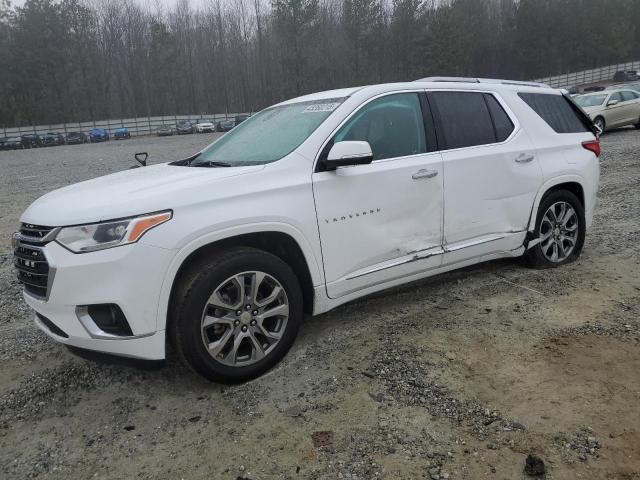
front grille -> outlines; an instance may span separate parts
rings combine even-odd
[[[54,227],[39,226],[31,224],[25,223],[21,224],[20,233],[23,237],[30,237],[34,239],[42,240],[52,231]]]
[[[17,240],[14,251],[14,265],[17,271],[17,275],[18,281],[24,284],[25,291],[34,296],[44,299],[48,298],[50,283],[49,279],[51,274],[50,267],[42,249],[48,242],[47,236],[52,232],[53,227],[47,227],[28,224],[21,224],[20,233]]]

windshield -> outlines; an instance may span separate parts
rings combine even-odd
[[[304,102],[300,102],[269,108],[249,118],[207,148],[190,163],[191,166],[209,166],[215,163],[222,164],[226,166],[237,166],[261,164],[277,161],[290,153],[305,141],[326,118],[346,99],[344,97]]]
[[[599,106],[603,104],[606,97],[606,95],[590,95],[588,96],[579,96],[574,98],[574,100],[579,106],[584,108],[587,107]]]

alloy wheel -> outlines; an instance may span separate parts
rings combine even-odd
[[[579,219],[575,210],[569,203],[561,201],[553,204],[546,211],[541,222],[539,234],[540,244],[543,255],[550,261],[554,263],[560,263],[569,257],[574,250],[578,239],[579,225]]]
[[[228,366],[237,367],[249,366],[265,358],[279,343],[285,331],[289,317],[289,304],[286,292],[280,282],[270,275],[259,271],[246,271],[230,277],[216,287],[208,300],[203,312],[201,323],[202,340],[208,352],[216,361]]]

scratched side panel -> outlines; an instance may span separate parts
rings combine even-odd
[[[405,257],[413,253],[441,246],[442,232],[442,167],[440,154],[435,153],[375,162],[370,165],[338,169],[337,171],[316,173],[313,177],[314,195],[322,248],[328,295],[333,298],[394,275],[394,268],[382,268],[388,262]],[[424,168],[438,171],[437,176],[428,179],[414,180],[411,175]],[[381,267],[380,271],[349,280],[353,273]],[[419,268],[426,268],[423,261],[409,267],[409,272]]]

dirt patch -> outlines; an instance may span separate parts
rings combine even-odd
[[[579,261],[556,270],[532,271],[513,261],[492,262],[453,272],[355,302],[303,323],[297,343],[284,361],[268,374],[247,384],[229,387],[207,383],[173,362],[159,371],[143,371],[121,366],[102,365],[79,359],[37,331],[14,278],[9,243],[0,243],[0,362],[0,477],[57,479],[84,478],[295,479],[520,479],[529,453],[543,458],[548,479],[640,479],[640,228],[640,165],[637,160],[640,138],[636,131],[624,130],[603,137],[602,184],[595,221]],[[196,135],[0,153],[0,238],[8,239],[19,215],[33,199],[54,187],[129,167],[133,151],[148,150],[156,161],[182,157],[206,144],[211,138]],[[316,432],[332,432],[327,443],[314,442]]]

